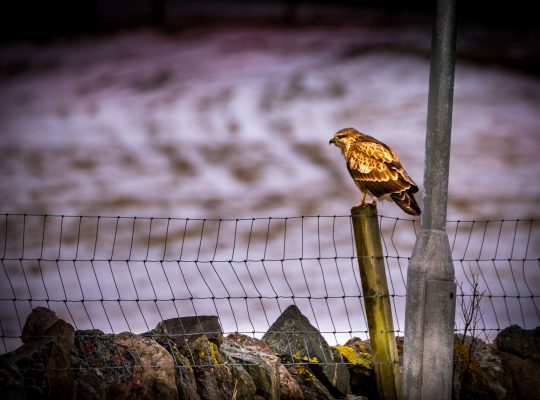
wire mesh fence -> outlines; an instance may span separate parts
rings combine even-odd
[[[295,304],[331,345],[341,344],[354,337],[367,339],[368,332],[350,216],[308,216],[281,218],[218,219],[158,218],[12,214],[2,214],[0,218],[0,307],[1,353],[9,352],[20,346],[23,326],[32,309],[40,306],[50,308],[79,331],[95,329],[114,335],[124,332],[142,333],[152,331],[161,321],[176,317],[216,315],[225,335],[236,331],[259,339],[289,305]],[[540,233],[538,220],[499,220],[495,221],[448,221],[448,230],[458,285],[455,333],[474,334],[490,342],[501,329],[513,324],[529,329],[540,325]],[[380,216],[381,234],[396,335],[403,336],[407,266],[419,227],[418,221]],[[472,324],[461,311],[476,298],[478,311]]]

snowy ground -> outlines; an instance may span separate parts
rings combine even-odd
[[[345,215],[360,198],[347,173],[340,152],[327,142],[337,129],[353,126],[382,140],[395,149],[409,173],[422,188],[430,37],[429,25],[417,25],[403,30],[403,26],[324,28],[227,28],[163,35],[148,31],[120,33],[113,36],[61,41],[42,46],[23,44],[0,47],[0,186],[0,213],[42,213],[51,214],[207,218],[293,217],[303,215]],[[479,64],[465,60],[457,64],[448,218],[452,220],[539,218],[540,184],[539,177],[540,81],[535,77],[493,64]],[[395,205],[383,202],[378,211],[388,217],[406,217]],[[540,246],[536,233],[524,254],[536,258]],[[405,258],[411,252],[411,234],[405,242]],[[538,287],[537,269],[530,281]]]
[[[91,38],[40,46],[22,45],[1,49],[5,65],[24,65],[27,69],[0,84],[1,212],[29,212],[104,215],[236,217],[346,214],[358,197],[336,148],[328,146],[328,139],[341,127],[354,126],[383,140],[397,151],[410,174],[422,187],[428,70],[429,31],[417,27],[404,32],[356,28],[304,30],[242,29],[162,36],[152,32],[124,33],[111,38]],[[449,219],[524,218],[539,216],[537,205],[540,198],[538,147],[540,88],[539,80],[499,68],[462,62],[457,67],[449,210]],[[401,211],[391,204],[382,205],[381,214],[402,216]],[[388,42],[400,49],[394,52]]]

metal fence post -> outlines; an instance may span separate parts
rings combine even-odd
[[[374,367],[378,392],[380,399],[398,399],[400,395],[401,381],[401,375],[396,341],[394,332],[391,307],[382,249],[381,239],[376,206],[372,204],[352,208],[351,212],[362,287],[370,337],[370,342],[375,364]]]
[[[454,270],[446,227],[447,198],[454,78],[456,35],[456,0],[437,0],[433,28],[429,89],[424,184],[423,211],[420,230],[408,269],[403,374],[403,399],[416,400],[420,399],[429,400],[434,399],[447,400],[451,399],[453,365],[455,298]]]

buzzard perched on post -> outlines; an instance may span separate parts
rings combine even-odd
[[[362,191],[363,195],[359,205],[365,204],[365,199],[368,192],[375,198],[389,197],[406,213],[412,215],[419,215],[421,211],[414,197],[414,193],[418,192],[418,187],[402,166],[397,155],[385,144],[370,136],[362,133],[353,128],[345,128],[336,133],[329,143],[334,144],[340,148],[346,160],[348,170],[358,188]]]

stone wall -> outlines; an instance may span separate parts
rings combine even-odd
[[[162,321],[152,331],[138,335],[127,332],[115,335],[105,334],[98,330],[77,330],[46,308],[37,308],[29,315],[22,333],[23,346],[0,357],[0,389],[3,399],[213,399],[378,399],[369,342],[354,338],[342,345],[331,347],[296,306],[289,306],[261,339],[236,333],[224,337],[217,316],[184,317]],[[540,399],[540,389],[536,382],[540,374],[540,328],[530,331],[512,326],[500,332],[494,344],[486,344],[478,339],[455,336],[454,399]],[[400,353],[402,340],[398,338]]]

